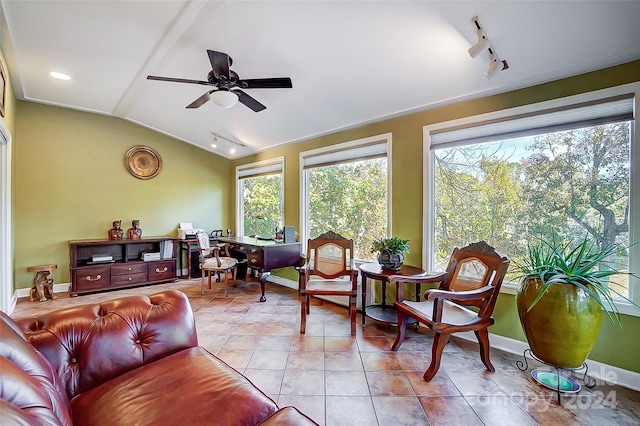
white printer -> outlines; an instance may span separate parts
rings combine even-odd
[[[203,231],[203,229],[193,228],[192,223],[180,222],[178,230],[178,239],[195,239],[198,232]]]

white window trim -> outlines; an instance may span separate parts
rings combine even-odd
[[[0,118],[0,310],[10,314],[15,306],[16,299],[12,299],[13,268],[12,261],[13,257],[12,238],[12,205],[11,201],[12,197],[11,191],[12,187],[11,183],[12,167],[12,138],[5,124],[4,119]]]
[[[282,214],[282,218],[284,222],[284,203],[285,161],[285,157],[281,156],[266,160],[236,166],[235,172],[236,188],[236,216],[235,220],[236,224],[236,231],[235,235],[242,236],[244,235],[244,194],[242,180],[248,171],[252,170],[257,171],[260,169],[273,169],[280,166],[282,175],[281,184],[281,192],[283,199],[281,200],[283,208]]]
[[[387,172],[387,235],[389,238],[392,234],[391,224],[392,222],[392,207],[391,203],[392,197],[392,132],[378,135],[324,147],[306,151],[299,153],[300,178],[300,241],[304,242],[302,245],[302,254],[306,256],[307,244],[309,237],[308,221],[309,215],[309,208],[307,195],[309,188],[309,182],[308,175],[305,171],[305,158],[333,152],[341,152],[351,149],[355,149],[378,142],[386,144]]]
[[[518,107],[425,126],[423,128],[423,186],[424,190],[423,203],[423,257],[422,261],[427,271],[432,271],[434,266],[435,241],[433,231],[435,224],[435,208],[432,195],[435,191],[435,156],[431,148],[431,134],[448,128],[471,126],[475,124],[558,107],[566,107],[581,103],[630,93],[634,94],[634,118],[631,122],[631,132],[632,144],[630,148],[630,210],[629,239],[630,243],[639,242],[630,248],[629,265],[631,271],[640,271],[640,183],[640,148],[640,136],[636,132],[640,111],[640,83],[633,83],[615,87]],[[619,301],[615,303],[620,313],[640,317],[640,309],[630,304]],[[640,305],[640,280],[630,276],[630,288],[632,299]],[[505,282],[500,291],[509,294],[516,294],[517,283],[511,282]]]

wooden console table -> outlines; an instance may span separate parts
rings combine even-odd
[[[247,267],[258,271],[262,274],[260,278],[261,294],[260,302],[266,301],[265,293],[266,287],[266,279],[270,275],[270,271],[274,269],[300,265],[301,246],[301,242],[289,243],[281,243],[271,240],[262,240],[252,237],[215,237],[220,242],[226,242],[230,244],[230,255],[240,260],[246,259],[247,263]]]
[[[150,237],[152,238],[113,240],[81,240],[69,241],[71,286],[69,292],[72,297],[81,294],[171,281],[176,279],[176,238],[170,237]],[[145,261],[141,259],[143,252],[158,252],[162,254],[159,259]],[[101,255],[111,260],[97,261],[93,260],[95,255]]]

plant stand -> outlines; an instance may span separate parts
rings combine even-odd
[[[560,370],[579,372],[584,370],[582,381],[587,388],[593,388],[596,384],[596,380],[592,377],[588,375],[588,366],[585,361],[580,367],[572,368],[561,367],[551,364],[540,359],[534,355],[531,349],[526,349],[523,354],[523,360],[518,360],[515,365],[522,371],[526,371],[528,367],[527,355],[534,360],[554,368],[556,372],[555,373],[556,378],[555,383],[557,384],[555,389],[557,394],[557,400],[559,405],[562,405],[561,400],[561,392],[567,392],[566,390],[562,390],[560,385],[563,378],[568,382],[570,378],[560,373]],[[553,389],[549,384],[543,383],[546,386]],[[542,382],[534,376],[537,381]]]

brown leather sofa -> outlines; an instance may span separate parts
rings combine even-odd
[[[168,291],[149,296],[135,296],[119,298],[105,303],[78,306],[15,321],[0,311],[0,425],[84,425],[315,425],[313,421],[292,407],[279,409],[276,403],[238,372],[198,345],[194,317],[188,298],[180,291]]]

